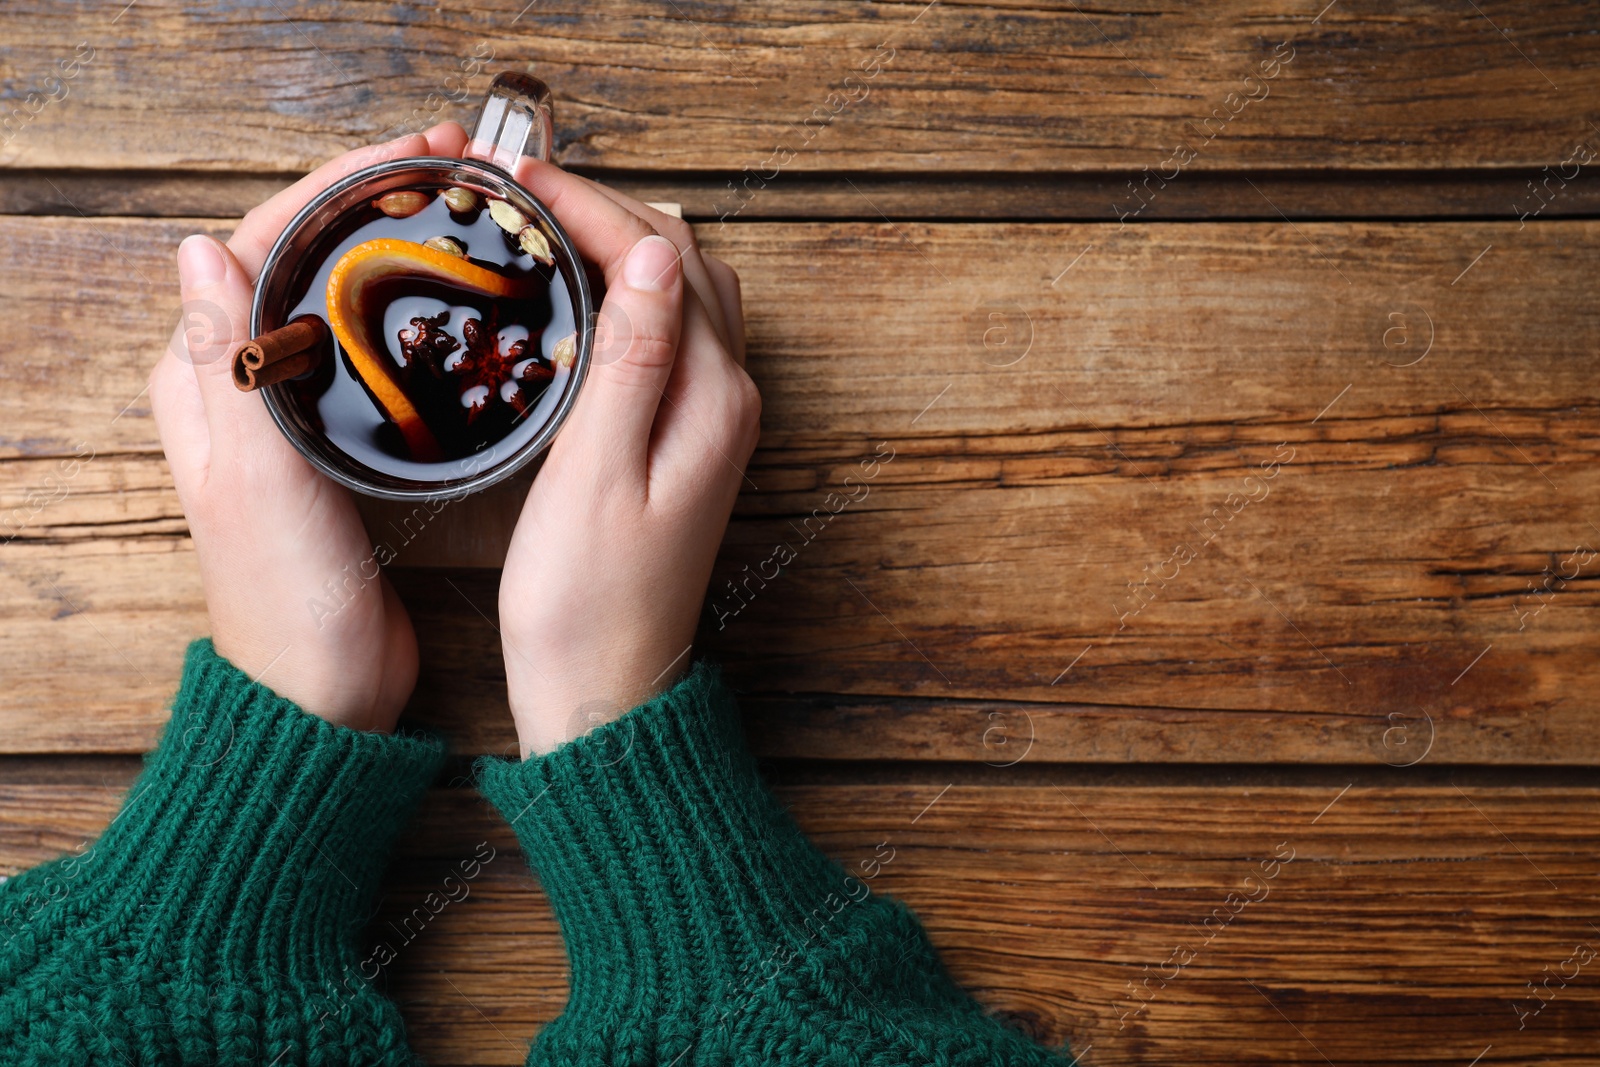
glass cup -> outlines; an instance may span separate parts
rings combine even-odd
[[[292,380],[267,386],[260,393],[277,426],[312,465],[338,483],[368,496],[405,501],[457,499],[535,467],[572,410],[590,362],[594,341],[595,306],[588,276],[577,248],[549,210],[517,181],[518,166],[532,159],[549,161],[553,136],[553,111],[547,86],[528,75],[502,72],[490,86],[463,158],[415,157],[387,161],[352,172],[320,193],[292,219],[271,249],[256,282],[250,324],[251,336],[258,337],[285,324],[330,256],[327,235],[340,232],[341,222],[392,190],[461,187],[499,198],[521,211],[546,237],[560,284],[552,287],[552,329],[574,334],[574,360],[557,396],[540,401],[541,421],[530,420],[501,439],[466,457],[434,463],[385,463],[388,471],[362,458],[360,449],[336,442],[298,398]]]

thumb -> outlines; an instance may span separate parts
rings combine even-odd
[[[683,276],[678,249],[664,237],[652,234],[639,240],[628,253],[613,284],[608,288],[597,319],[592,363],[568,433],[606,451],[622,450],[631,461],[644,464],[657,411],[676,359],[683,316]]]
[[[249,338],[249,317],[254,284],[228,247],[208,236],[195,234],[182,241],[177,255],[182,301],[173,350],[177,357],[192,366],[203,401],[214,447],[236,438],[255,424],[271,422],[259,397],[238,391],[231,378],[231,358],[236,349]]]

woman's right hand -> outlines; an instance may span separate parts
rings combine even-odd
[[[337,724],[372,731],[390,731],[411,692],[417,673],[417,649],[410,622],[398,597],[378,569],[379,561],[349,493],[314,470],[279,431],[258,394],[240,392],[231,381],[231,355],[248,337],[253,285],[273,242],[297,211],[331,183],[371,163],[408,156],[461,154],[467,135],[452,122],[378,146],[356,150],[331,161],[248,213],[225,245],[201,234],[185,239],[177,256],[183,300],[182,320],[149,382],[155,420],[199,562],[214,647],[221,656],[306,710]]]
[[[576,405],[535,480],[517,525],[502,576],[499,603],[510,703],[524,753],[544,753],[618,716],[669,686],[684,669],[716,553],[759,434],[760,395],[743,368],[743,320],[738,277],[725,263],[700,252],[689,225],[550,164],[529,161],[516,176],[555,213],[586,259],[602,268],[606,283],[591,366]]]

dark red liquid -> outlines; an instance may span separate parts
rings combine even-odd
[[[426,207],[409,217],[392,218],[372,205],[354,213],[318,243],[306,259],[304,293],[284,321],[309,312],[327,320],[326,287],[331,268],[350,248],[381,237],[419,243],[438,237],[454,238],[474,265],[529,282],[526,299],[493,298],[461,290],[432,279],[400,276],[375,284],[364,304],[374,346],[438,445],[437,456],[416,456],[398,426],[386,416],[343,347],[335,341],[335,356],[305,378],[288,383],[291,402],[342,451],[363,465],[405,479],[446,480],[477,472],[510,455],[544,428],[572,372],[554,357],[556,344],[574,333],[572,302],[565,279],[554,266],[541,265],[489,216],[488,195],[479,191],[477,210],[456,214],[438,194],[444,187],[416,187],[430,198]]]

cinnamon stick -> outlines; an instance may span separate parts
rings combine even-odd
[[[318,315],[308,314],[297,318],[280,328],[257,337],[243,345],[235,355],[232,367],[234,384],[242,391],[251,391],[301,375],[315,368],[327,354],[331,334],[325,322]]]

